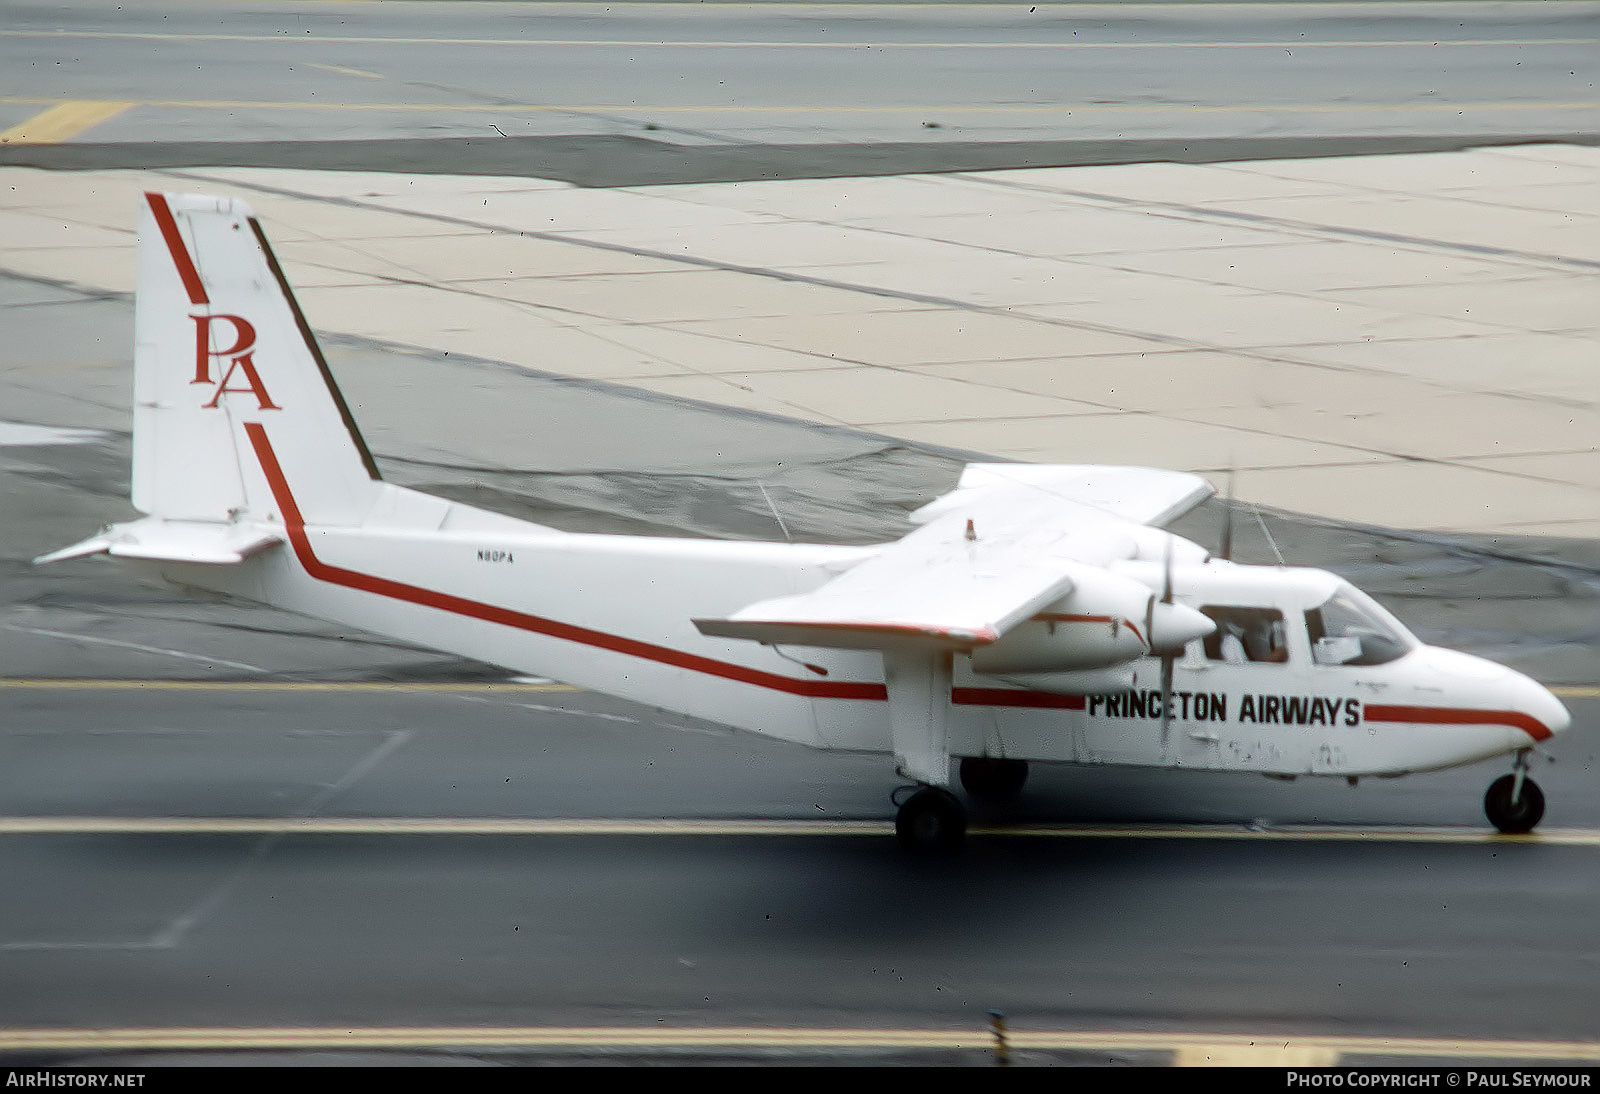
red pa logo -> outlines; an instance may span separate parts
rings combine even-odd
[[[212,384],[212,359],[228,361],[209,403],[202,404],[204,409],[217,409],[222,395],[230,393],[249,393],[256,396],[259,410],[280,409],[271,399],[252,360],[256,334],[253,324],[241,317],[225,314],[189,316],[196,324],[195,373],[191,384]],[[233,345],[225,349],[213,349],[212,336],[213,323],[224,321],[232,327]],[[229,386],[238,377],[243,386]]]

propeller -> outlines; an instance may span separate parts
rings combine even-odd
[[[1168,649],[1161,654],[1162,722],[1161,739],[1163,754],[1167,751],[1170,732],[1174,666],[1176,653]],[[1163,590],[1161,601],[1165,606],[1173,603],[1173,578],[1172,543],[1170,537],[1167,541],[1164,562]]]
[[[1163,585],[1159,602],[1155,595],[1151,595],[1148,600],[1145,620],[1147,640],[1150,644],[1152,653],[1157,653],[1155,619],[1157,604],[1170,606],[1173,602],[1173,554],[1171,538],[1167,539],[1164,555],[1163,568]],[[1162,723],[1161,736],[1163,753],[1167,747],[1170,731],[1174,666],[1176,651],[1164,650],[1158,653],[1161,661]]]

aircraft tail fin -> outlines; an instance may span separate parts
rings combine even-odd
[[[140,221],[135,316],[135,393],[132,504],[155,519],[187,525],[233,525],[246,518],[282,520],[254,449],[250,432],[270,434],[283,470],[297,483],[296,500],[305,523],[349,526],[360,522],[377,499],[379,473],[265,236],[248,205],[243,200],[148,193]],[[204,549],[221,560],[235,551],[213,545]]]

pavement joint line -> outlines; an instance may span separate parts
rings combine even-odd
[[[667,1048],[708,1049],[993,1049],[995,1036],[989,1029],[731,1026],[686,1027],[562,1026],[340,1026],[330,1027],[128,1027],[97,1029],[48,1028],[0,1030],[0,1051],[42,1050],[379,1048],[532,1049]],[[1293,1034],[1255,1035],[1193,1031],[1160,1032],[1028,1029],[1010,1025],[1005,1040],[1012,1050],[1083,1050],[1192,1052],[1199,1050],[1255,1051],[1265,1055],[1293,1051],[1384,1057],[1600,1063],[1600,1043],[1581,1041]]]
[[[211,42],[294,43],[298,45],[354,45],[618,48],[868,50],[883,52],[914,51],[1054,51],[1285,50],[1302,49],[1540,47],[1583,46],[1600,42],[1597,38],[1420,39],[1266,40],[1142,42],[1038,41],[998,42],[925,42],[734,40],[700,39],[548,39],[414,37],[366,35],[311,35],[35,30],[5,30],[0,36],[18,38]]]
[[[8,623],[3,625],[5,629],[24,633],[70,641],[132,650],[143,653],[175,658],[187,661],[248,672],[266,672],[261,667],[252,664],[176,649],[86,634]]]
[[[956,103],[925,106],[859,106],[807,104],[730,105],[687,105],[624,103],[602,104],[539,103],[388,103],[275,100],[201,100],[161,99],[115,104],[121,107],[238,111],[271,110],[506,113],[659,114],[769,114],[914,115],[1119,114],[1169,113],[1172,104],[1008,104],[980,106]],[[1600,106],[1600,100],[1526,101],[1512,102],[1439,102],[1396,104],[1263,103],[1224,105],[1183,105],[1185,114],[1295,114],[1447,113],[1480,112],[1512,113],[1539,110],[1593,110]],[[60,100],[34,97],[0,97],[0,104],[33,105],[56,103]]]
[[[1034,182],[989,178],[978,172],[961,172],[959,178],[981,185],[1097,201],[1117,208],[1164,209],[1171,218],[1192,223],[1214,223],[1218,221],[1277,229],[1313,240],[1345,238],[1366,243],[1392,244],[1409,247],[1425,254],[1453,251],[1527,266],[1531,269],[1574,267],[1587,270],[1600,269],[1600,261],[1574,256],[1530,251],[1337,224],[1324,224],[1304,219],[1209,206],[1052,186]],[[1319,294],[1292,293],[1288,294],[1316,299]],[[1392,192],[1376,191],[1385,196],[1398,196]]]
[[[582,837],[689,836],[714,837],[887,837],[895,831],[889,819],[756,820],[647,818],[611,818],[291,817],[158,817],[0,816],[0,836],[99,835],[452,836]],[[1406,843],[1498,846],[1508,844],[1573,847],[1600,847],[1600,829],[1549,829],[1514,837],[1475,827],[1376,827],[1348,828],[1320,825],[1221,825],[1033,824],[1029,825],[974,825],[969,831],[975,837],[1113,840],[1273,841],[1390,844]]]

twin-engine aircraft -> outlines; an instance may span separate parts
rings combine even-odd
[[[1158,527],[1209,497],[1213,489],[1197,476],[1143,468],[971,464],[954,490],[914,514],[920,527],[897,542],[872,548],[570,534],[384,483],[258,223],[243,201],[149,193],[139,229],[132,504],[146,516],[39,559],[44,562],[102,553],[147,565],[169,581],[264,603],[816,748],[888,753],[909,786],[896,791],[898,837],[911,849],[953,849],[966,835],[966,809],[950,788],[953,757],[968,795],[1003,798],[1022,789],[1030,761],[1356,778],[1438,770],[1509,754],[1513,770],[1488,787],[1486,815],[1501,832],[1529,832],[1543,816],[1543,794],[1527,774],[1527,752],[1570,724],[1562,704],[1534,680],[1485,660],[1422,644],[1374,600],[1326,571],[1232,564]]]

